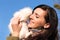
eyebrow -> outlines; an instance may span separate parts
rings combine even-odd
[[[41,16],[36,13],[35,14],[39,16]]]

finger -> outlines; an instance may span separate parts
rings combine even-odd
[[[12,24],[12,27],[13,31],[16,31],[18,27],[18,25],[16,24]]]
[[[21,30],[22,24],[20,23],[18,27],[19,30]]]
[[[13,17],[13,20],[18,19],[20,19],[20,17]]]
[[[16,24],[20,23],[19,20],[20,22],[20,18],[18,17],[13,17],[12,22],[12,24]]]

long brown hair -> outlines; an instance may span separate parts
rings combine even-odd
[[[34,8],[33,11],[33,13],[36,8],[40,8],[44,10],[45,11],[47,11],[47,15],[45,17],[46,23],[50,23],[50,27],[47,29],[43,28],[41,32],[37,35],[33,37],[29,36],[31,37],[27,38],[27,40],[58,40],[58,36],[57,38],[58,32],[58,28],[57,30],[58,24],[58,19],[57,14],[55,10],[56,9],[54,9],[51,7],[47,5],[41,4],[43,5],[39,5]]]

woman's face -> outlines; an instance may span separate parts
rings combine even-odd
[[[45,10],[44,12],[44,10],[40,8],[36,8],[33,13],[30,17],[30,21],[28,25],[28,27],[33,28],[37,28],[45,25],[46,22],[44,16],[45,18],[46,12]]]

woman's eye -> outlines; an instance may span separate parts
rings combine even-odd
[[[36,18],[39,18],[37,15]]]

